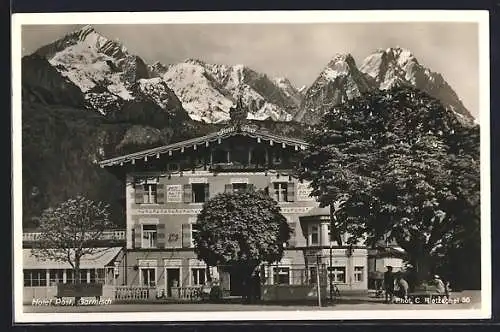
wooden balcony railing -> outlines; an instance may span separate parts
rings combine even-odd
[[[171,296],[166,296],[166,295],[163,289],[154,287],[136,286],[116,286],[114,294],[114,299],[118,301],[147,301],[165,299],[171,299],[185,301],[199,301],[202,297],[202,286],[171,287]]]
[[[115,230],[111,231],[104,231],[98,241],[125,241],[126,239],[126,230]],[[41,234],[40,232],[29,232],[27,233],[23,233],[23,242],[34,242],[38,241]]]
[[[152,300],[156,298],[157,290],[155,287],[128,286],[127,286],[118,286],[115,288],[115,292],[114,296],[115,300],[142,300],[146,301],[148,300]]]
[[[172,297],[175,298],[183,300],[196,301],[201,299],[202,286],[188,286],[184,287],[172,287]]]

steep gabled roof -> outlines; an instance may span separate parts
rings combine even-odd
[[[295,150],[303,150],[309,145],[304,141],[299,139],[275,135],[246,125],[223,128],[216,132],[203,136],[175,143],[151,149],[149,149],[101,161],[98,163],[102,167],[107,167],[115,165],[122,165],[129,162],[134,163],[135,160],[142,159],[146,160],[150,157],[158,158],[163,154],[167,154],[171,155],[175,151],[183,151],[190,148],[196,149],[199,146],[208,146],[213,142],[220,141],[233,136],[246,136],[257,139],[258,142],[263,141],[268,141],[271,145],[275,143],[280,144],[284,147],[289,146],[294,146]]]

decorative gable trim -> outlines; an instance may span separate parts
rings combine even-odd
[[[148,160],[149,157],[159,158],[163,154],[168,154],[170,157],[175,150],[184,153],[185,149],[196,149],[198,145],[202,145],[209,146],[211,142],[219,142],[233,136],[245,136],[254,138],[259,142],[263,142],[267,141],[270,145],[278,144],[284,148],[288,146],[294,146],[295,150],[303,150],[307,148],[308,144],[303,140],[275,135],[252,127],[245,124],[245,126],[234,126],[225,128],[211,134],[196,138],[156,148],[146,150],[110,159],[104,160],[98,163],[100,167],[108,167],[117,165],[122,166],[126,163],[135,164],[135,160]]]

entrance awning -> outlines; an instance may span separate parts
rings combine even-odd
[[[328,207],[319,208],[321,207],[316,207],[312,209],[307,213],[298,218],[302,221],[321,221],[323,220],[330,221],[330,208]]]
[[[113,261],[118,255],[122,249],[122,247],[112,247],[108,248],[98,248],[96,253],[83,256],[80,261],[80,268],[84,269],[103,268]],[[50,259],[43,260],[33,255],[32,249],[27,249],[23,249],[23,269],[72,269],[71,265],[67,262],[63,262]],[[33,249],[35,251],[40,249]]]

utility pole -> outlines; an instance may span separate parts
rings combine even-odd
[[[330,229],[329,240],[330,240],[329,247],[329,266],[327,270],[327,274],[329,281],[329,291],[330,303],[333,303],[333,282],[332,273],[333,257],[332,238],[331,226],[330,225]]]
[[[336,217],[336,213],[343,208],[344,205],[347,201],[347,197],[345,196],[340,199],[334,202],[334,204],[330,206],[330,231],[329,238],[330,242],[329,247],[329,267],[327,270],[327,274],[329,279],[330,295],[330,301],[333,302],[334,292],[333,277],[331,272],[333,263],[333,249],[332,244],[335,237],[338,243],[336,244],[341,247],[342,243],[341,236],[337,232],[335,223]]]

